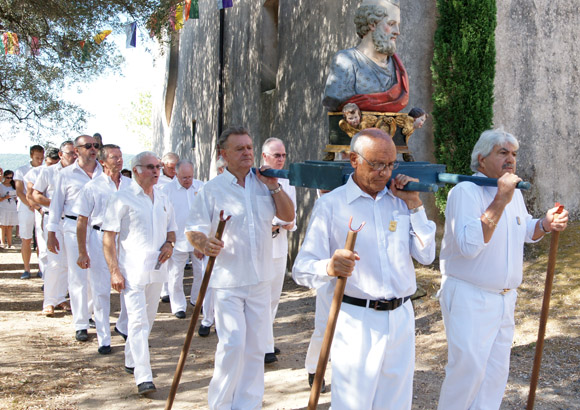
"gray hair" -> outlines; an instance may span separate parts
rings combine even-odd
[[[99,151],[98,155],[98,159],[101,161],[105,161],[108,155],[110,149],[117,149],[121,150],[119,146],[114,144],[104,144]]]
[[[191,165],[193,169],[195,167],[192,161],[185,159],[184,160],[180,160],[176,165],[176,172],[179,172],[180,167],[185,164]]]
[[[131,161],[131,169],[135,168],[136,166],[141,165],[141,160],[146,157],[149,156],[155,157],[155,158],[159,159],[155,153],[151,151],[144,151],[134,156]]]
[[[65,146],[68,145],[73,145],[74,148],[74,142],[71,140],[67,140],[63,142],[60,145],[60,151],[62,151]]]
[[[477,172],[480,165],[478,157],[480,154],[482,158],[486,158],[493,150],[496,145],[502,145],[505,143],[509,143],[515,146],[516,150],[519,149],[519,142],[513,135],[505,131],[501,127],[496,129],[484,131],[481,135],[474,147],[471,156],[471,162],[470,167],[472,171]]]
[[[248,129],[244,127],[240,126],[231,126],[233,127],[229,127],[223,131],[218,139],[218,149],[225,149],[224,145],[227,141],[230,135],[247,135],[251,137],[251,136]]]
[[[274,142],[278,142],[283,144],[284,145],[283,141],[280,139],[275,137],[271,137],[267,139],[266,139],[262,146],[262,153],[265,152],[266,149],[268,145]]]
[[[377,5],[363,5],[358,8],[355,14],[354,21],[356,28],[356,32],[359,38],[361,39],[371,31],[371,25],[376,25],[381,21],[388,16],[388,12],[384,7]]]
[[[45,157],[54,160],[58,160],[60,159],[59,154],[59,149],[55,147],[50,147],[49,149],[48,147],[45,153]]]
[[[227,164],[224,158],[220,156],[217,160],[215,166],[216,164],[216,170],[222,167],[225,167]]]
[[[166,163],[175,163],[179,162],[180,158],[179,157],[176,153],[172,152],[168,152],[164,154],[161,159],[161,162]]]

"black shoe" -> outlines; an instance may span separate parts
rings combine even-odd
[[[279,348],[275,347],[274,348],[274,353],[275,355],[279,355],[281,352]]]
[[[169,303],[170,301],[169,295],[166,295],[161,297],[161,302],[165,303]]]
[[[40,269],[37,273],[37,278],[42,278],[43,276],[42,270],[41,272]]]
[[[175,317],[177,317],[179,319],[185,319],[186,317],[186,315],[184,311],[179,311],[175,313]]]
[[[75,337],[77,341],[79,341],[84,342],[88,340],[88,333],[86,329],[81,329],[83,330],[77,330],[76,333]]]
[[[96,324],[94,320],[91,318],[89,318],[89,327],[93,329],[97,328],[96,327]]]
[[[144,394],[156,392],[156,388],[153,382],[143,382],[137,386],[138,388],[138,394],[142,395]]]
[[[314,381],[315,375],[314,373],[309,373],[308,376],[309,387],[310,385],[311,389]],[[321,389],[321,393],[325,393],[326,391],[325,381],[323,378]]]
[[[115,332],[116,333],[122,337],[126,342],[127,338],[127,335],[122,332],[115,326],[114,330]]]
[[[110,354],[112,350],[110,346],[108,345],[104,346],[100,346],[98,349],[98,353],[104,355]]]
[[[205,337],[209,336],[211,327],[200,325],[198,332],[199,336],[204,337]]]
[[[276,353],[266,353],[265,355],[264,362],[267,364],[273,363],[278,361],[278,359],[275,354]]]
[[[125,372],[129,374],[134,374],[134,367],[130,367],[126,366],[123,368],[125,368]]]

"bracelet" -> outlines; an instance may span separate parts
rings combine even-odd
[[[484,211],[483,215],[486,219],[492,226],[494,228],[498,227],[497,226],[497,225]]]
[[[269,190],[271,195],[274,195],[280,192],[281,190],[282,192],[282,188],[281,184],[278,183],[278,187],[277,188],[273,190]]]
[[[421,205],[417,207],[409,210],[410,212],[410,214],[414,214],[424,210],[425,209],[423,205]]]
[[[549,231],[545,230],[544,225],[543,227],[543,222],[545,218],[546,217],[542,218],[539,222],[540,224],[540,228],[543,233],[546,234],[550,233],[552,231]]]

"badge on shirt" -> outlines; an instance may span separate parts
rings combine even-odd
[[[521,221],[519,216],[516,216],[516,221],[518,225],[521,225]]]
[[[396,231],[397,227],[397,221],[393,220],[391,221],[390,222],[389,227],[389,231],[394,232]]]

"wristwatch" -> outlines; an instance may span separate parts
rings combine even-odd
[[[164,243],[168,243],[170,244],[173,249],[175,245],[175,242],[174,241],[170,241],[168,240]]]
[[[281,184],[278,184],[278,187],[276,189],[272,190],[270,190],[270,194],[273,195],[274,195],[280,192],[281,190],[282,192],[282,188]]]

